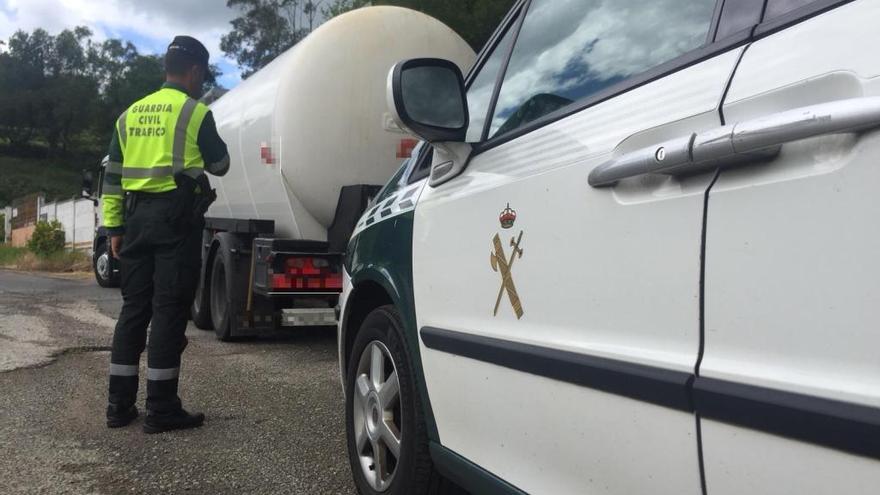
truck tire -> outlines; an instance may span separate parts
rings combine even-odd
[[[208,282],[202,277],[199,282],[193,303],[191,309],[191,318],[195,326],[202,330],[212,330],[213,328],[210,305],[210,288],[206,286]]]
[[[403,326],[396,307],[388,305],[374,310],[366,317],[354,341],[346,375],[346,424],[348,455],[355,483],[360,494],[379,495],[448,495],[466,493],[437,473],[431,459],[423,410],[415,384],[415,378],[402,336]],[[383,434],[384,427],[400,442],[397,457]],[[384,386],[397,391],[389,401],[382,392]],[[380,359],[383,365],[379,368],[374,367],[373,359]],[[383,452],[379,455],[374,454],[377,448]],[[378,368],[381,376],[373,376]],[[365,438],[359,445],[358,438]]]
[[[214,257],[210,279],[210,289],[208,297],[210,304],[210,315],[217,338],[222,341],[230,341],[232,334],[232,318],[231,314],[232,304],[231,297],[233,292],[230,268],[227,264],[226,257],[219,251]]]
[[[118,271],[115,270],[113,258],[110,254],[107,239],[97,244],[93,258],[93,269],[96,280],[100,287],[109,288],[119,287],[120,283],[120,277]]]

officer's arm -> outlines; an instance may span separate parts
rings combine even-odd
[[[205,170],[209,173],[216,176],[223,176],[228,172],[230,164],[230,159],[226,144],[218,134],[215,121],[212,112],[209,111],[204,119],[200,129],[197,142],[205,163]]]
[[[109,149],[109,162],[104,172],[101,197],[104,227],[108,230],[111,236],[122,235],[124,230],[123,221],[123,204],[122,175],[123,153],[120,143],[119,126],[117,125],[112,137]]]

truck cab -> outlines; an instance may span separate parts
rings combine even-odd
[[[103,225],[100,200],[103,182],[103,178],[109,157],[105,156],[95,171],[87,171],[83,172],[82,191],[82,196],[92,200],[95,206],[95,214],[97,219],[92,252],[92,266],[96,281],[101,287],[108,288],[119,287],[120,279],[119,262],[110,255],[110,238],[109,233]]]

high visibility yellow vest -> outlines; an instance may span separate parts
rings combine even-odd
[[[122,222],[122,197],[125,191],[136,191],[156,193],[169,191],[177,188],[173,176],[183,173],[194,177],[203,173],[204,161],[197,143],[199,130],[209,110],[207,106],[189,97],[181,91],[173,88],[163,88],[133,104],[117,121],[118,140],[124,157],[123,163],[109,162],[105,172],[111,180],[105,182],[103,194],[104,200],[104,224],[109,227],[121,226]],[[113,186],[107,183],[119,184]]]

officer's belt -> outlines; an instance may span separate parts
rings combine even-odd
[[[128,197],[133,197],[137,202],[153,200],[167,200],[174,199],[176,196],[178,191],[175,189],[163,192],[126,191],[125,194]]]

